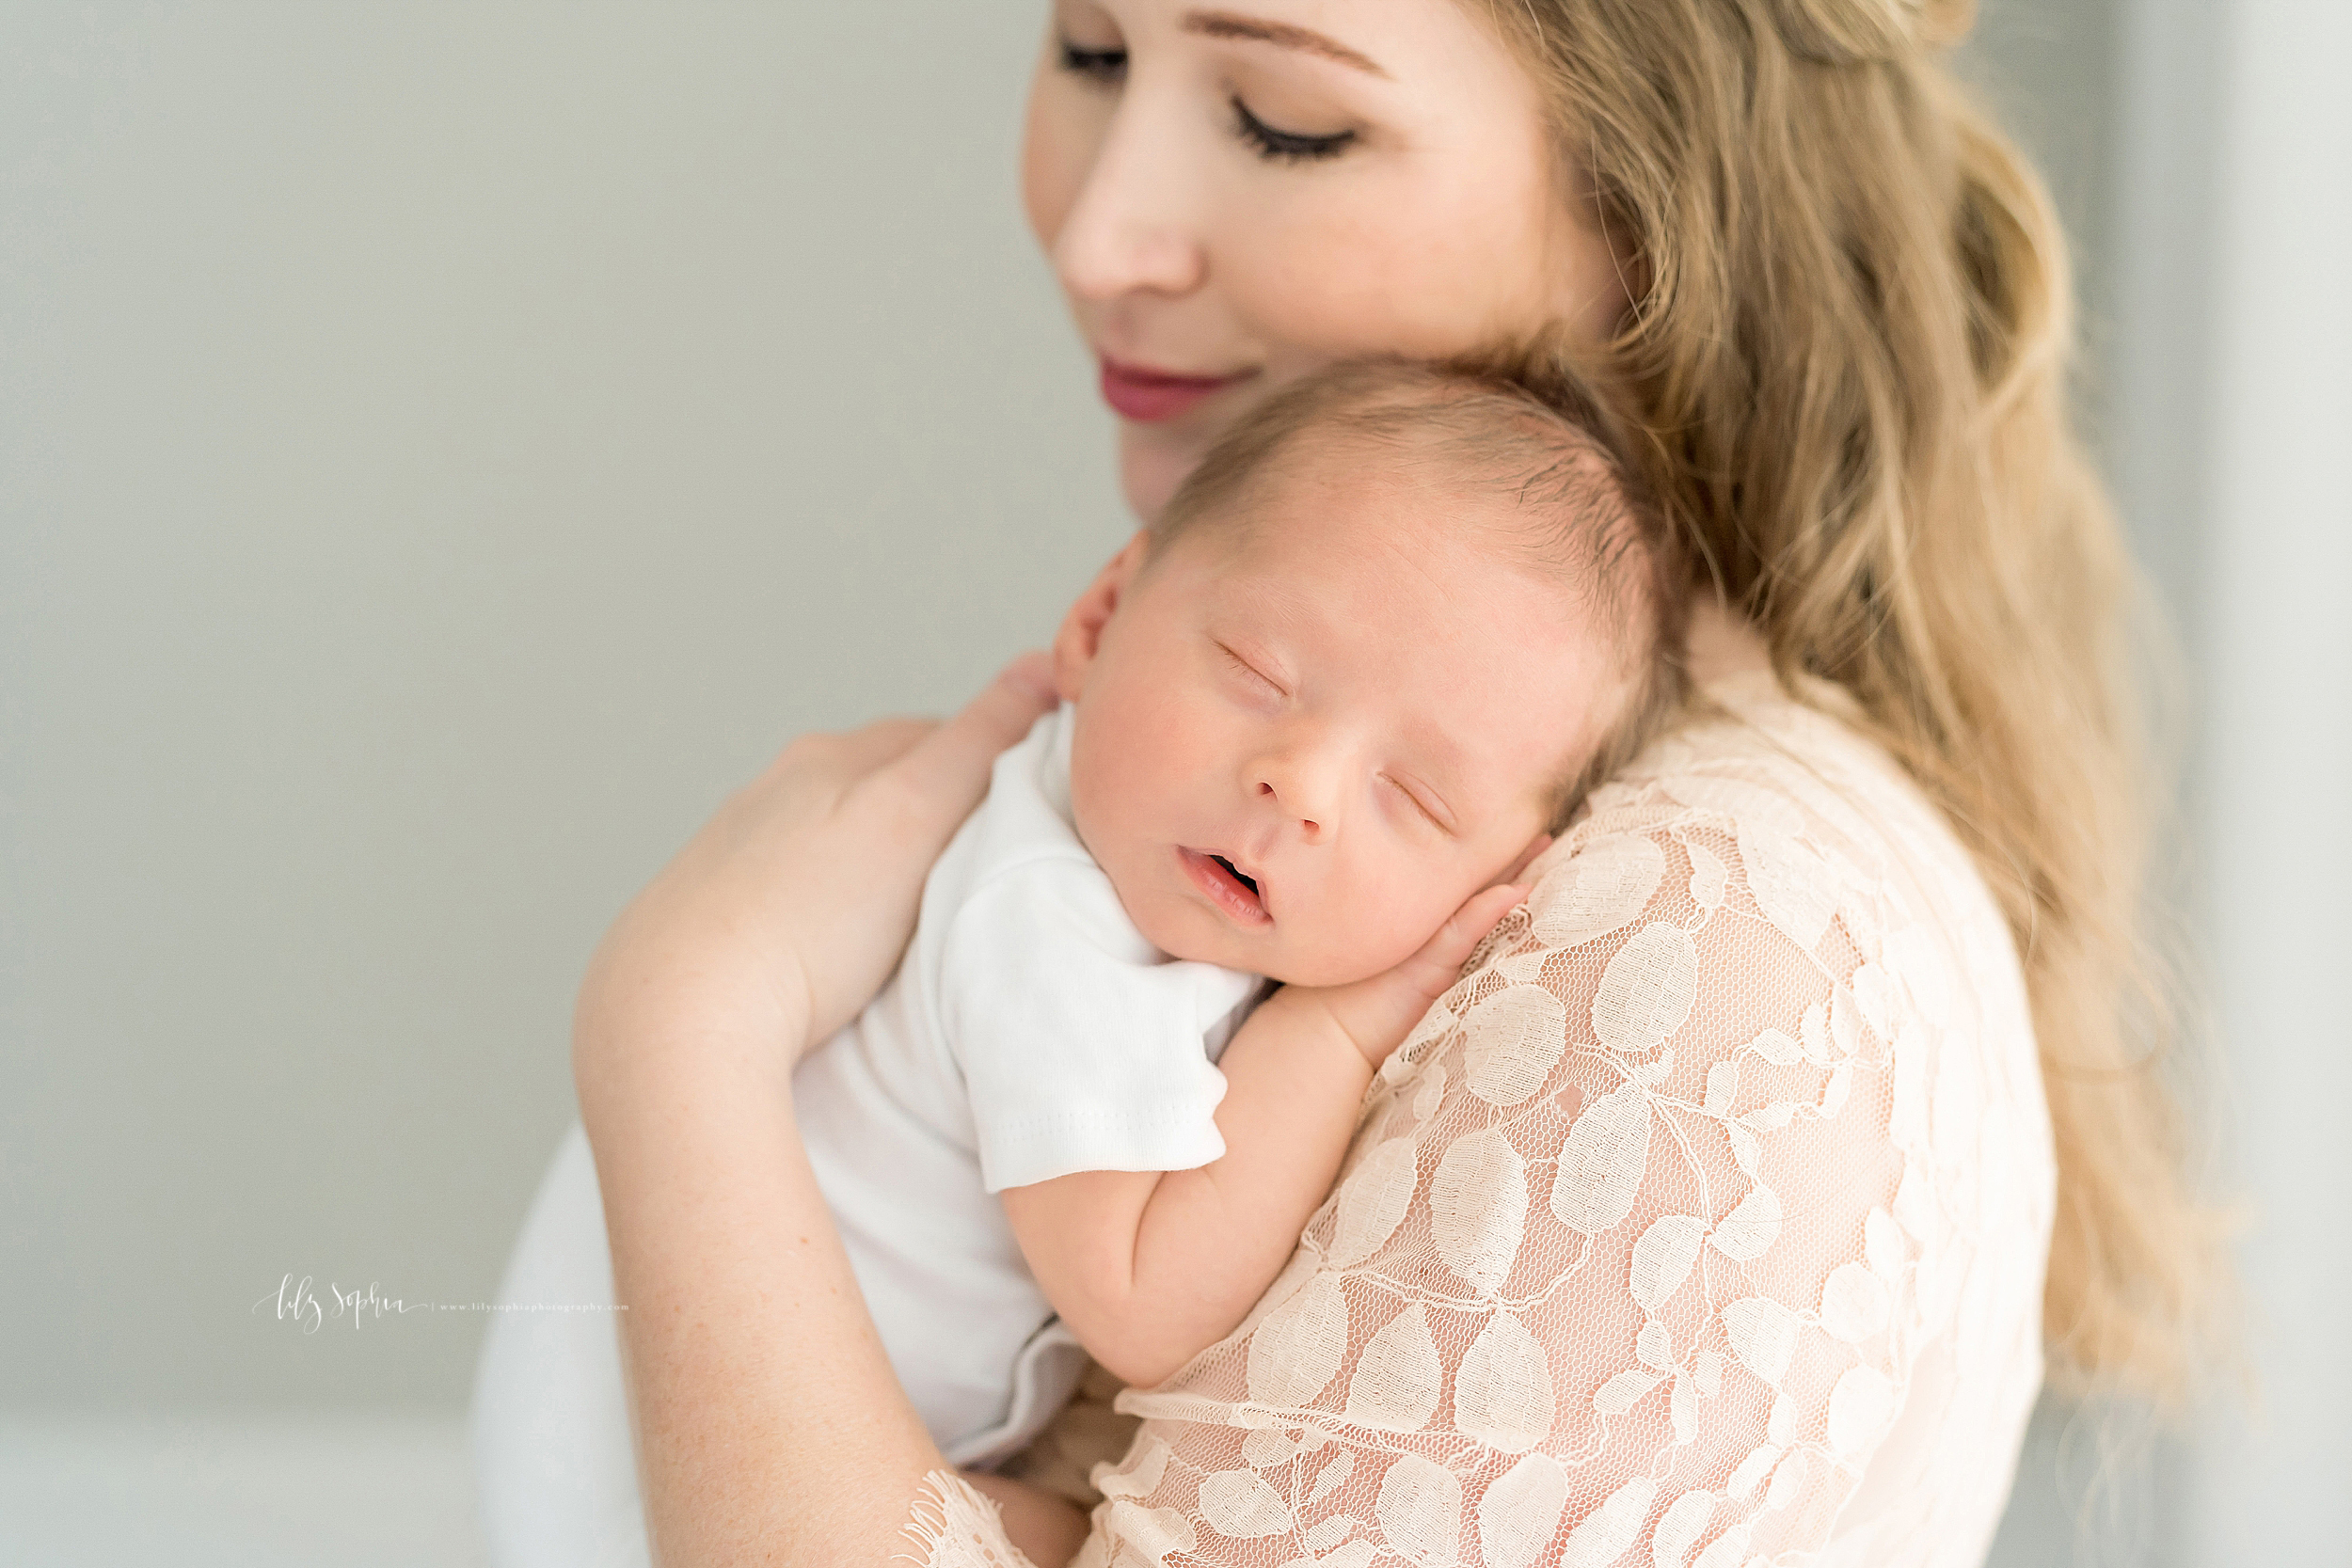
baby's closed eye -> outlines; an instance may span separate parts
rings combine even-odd
[[[1244,685],[1265,696],[1277,699],[1288,696],[1283,687],[1228,644],[1218,641],[1216,646],[1228,667]]]
[[[1442,803],[1424,788],[1391,773],[1383,773],[1380,780],[1405,800],[1420,817],[1438,832],[1450,837],[1454,832],[1448,816],[1442,813]]]

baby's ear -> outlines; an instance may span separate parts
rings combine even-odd
[[[1142,563],[1149,543],[1149,531],[1140,530],[1103,569],[1072,606],[1057,634],[1051,650],[1057,694],[1067,703],[1077,700],[1100,647],[1102,634]]]

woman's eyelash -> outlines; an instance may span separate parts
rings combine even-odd
[[[1335,158],[1357,139],[1355,130],[1317,135],[1290,132],[1264,123],[1236,96],[1230,100],[1235,118],[1235,133],[1267,161],[1292,163]],[[1059,65],[1064,71],[1100,86],[1116,86],[1123,82],[1129,55],[1124,48],[1092,49],[1064,40],[1059,42]]]
[[[1124,48],[1089,49],[1064,40],[1059,44],[1061,70],[1101,85],[1116,85],[1123,79],[1128,56]]]
[[[1237,96],[1230,100],[1236,118],[1236,134],[1257,150],[1261,157],[1279,162],[1301,162],[1326,159],[1337,156],[1357,138],[1355,130],[1321,135],[1309,135],[1283,131],[1263,123]]]

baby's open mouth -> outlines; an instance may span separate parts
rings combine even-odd
[[[1265,904],[1260,879],[1244,872],[1226,856],[1183,847],[1179,855],[1193,884],[1231,919],[1245,927],[1261,927],[1270,924],[1273,918]]]

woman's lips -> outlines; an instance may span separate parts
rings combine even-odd
[[[1273,922],[1258,891],[1239,879],[1225,861],[1193,849],[1179,847],[1180,862],[1196,886],[1227,916],[1244,927],[1261,927]]]
[[[1207,398],[1252,374],[1251,371],[1221,376],[1183,375],[1124,364],[1105,356],[1101,359],[1101,388],[1104,399],[1121,418],[1143,422],[1154,422],[1176,419]]]

